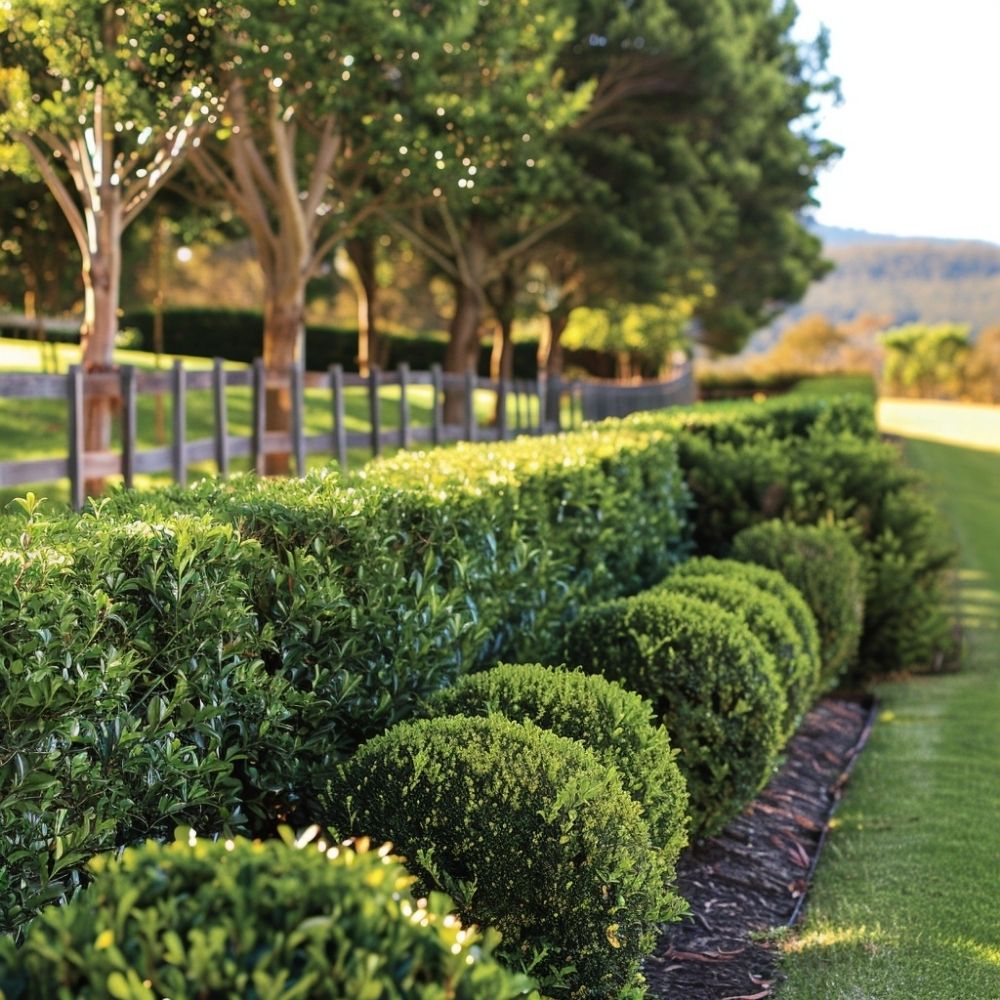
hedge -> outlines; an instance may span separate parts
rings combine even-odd
[[[857,656],[864,615],[864,581],[862,560],[852,545],[847,530],[835,524],[799,525],[772,519],[746,529],[735,536],[732,547],[732,558],[779,570],[786,579],[794,585],[808,603],[817,624],[821,649],[823,686],[832,687],[853,665]]]
[[[405,997],[409,1000],[480,1000],[485,997],[509,1000],[533,992],[531,979],[502,969],[493,956],[496,934],[483,937],[454,920],[452,901],[440,893],[416,902],[407,891],[413,880],[388,852],[297,841],[254,843],[241,839],[210,842],[181,829],[177,841],[127,849],[120,858],[101,856],[92,861],[95,883],[66,906],[48,908],[32,925],[21,948],[15,949],[10,939],[0,938],[0,994],[8,1000],[45,1000],[56,997],[104,1000],[108,998],[194,1000],[208,996],[222,1000],[305,997],[330,1000],[352,997]]]
[[[677,762],[686,778],[691,799],[692,829],[698,835],[716,832],[758,792],[770,777],[782,742],[786,697],[772,657],[739,616],[692,597],[658,590],[587,607],[568,632],[563,656],[566,661],[620,682],[649,699],[680,752]]]
[[[330,769],[367,739],[412,714],[422,699],[472,669],[528,649],[558,650],[563,627],[589,600],[633,591],[660,577],[681,555],[686,496],[667,437],[615,431],[436,453],[439,470],[405,483],[408,457],[374,466],[358,481],[320,473],[301,481],[258,481],[249,477],[139,495],[121,492],[95,504],[86,516],[6,517],[2,525],[3,608],[0,718],[9,731],[13,753],[0,763],[6,789],[0,812],[10,849],[0,875],[3,930],[14,930],[47,902],[71,893],[86,876],[84,861],[95,852],[165,834],[182,821],[206,830],[271,835],[280,822],[307,823]],[[174,513],[178,509],[210,511],[209,515]]]
[[[775,517],[800,524],[843,523],[865,565],[865,616],[856,676],[908,669],[935,669],[949,663],[954,653],[951,625],[946,610],[945,581],[955,551],[943,521],[923,491],[920,476],[905,467],[895,446],[876,440],[872,403],[861,398],[785,397],[758,404],[720,404],[689,411],[643,414],[624,422],[635,429],[673,431],[686,480],[695,498],[692,520],[695,547],[703,554],[725,555],[739,531]]]
[[[433,695],[425,711],[429,716],[501,714],[515,721],[527,721],[589,747],[602,763],[616,767],[625,789],[639,805],[650,828],[653,844],[662,851],[671,874],[678,855],[687,842],[687,789],[676,762],[677,750],[672,748],[666,728],[656,724],[649,702],[603,677],[535,664],[501,664],[493,669],[461,678],[456,684]]]
[[[364,745],[333,780],[325,816],[341,836],[364,832],[392,842],[406,857],[417,879],[416,892],[443,889],[454,897],[461,920],[497,928],[503,936],[498,954],[513,967],[531,970],[547,995],[598,998],[622,998],[640,984],[639,963],[655,944],[658,922],[679,917],[684,904],[664,887],[667,873],[662,853],[654,849],[638,804],[623,790],[619,773],[576,742],[531,725],[494,715],[476,718],[453,716],[403,723]]]
[[[794,732],[802,716],[812,704],[818,683],[819,665],[818,651],[803,644],[800,636],[780,599],[730,570],[722,563],[715,572],[685,571],[692,562],[696,566],[701,560],[694,560],[678,568],[661,586],[663,591],[685,594],[718,606],[737,615],[750,629],[772,656],[787,702],[783,723],[783,738],[787,740]]]

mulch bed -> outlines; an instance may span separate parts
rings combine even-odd
[[[794,923],[799,917],[816,862],[825,841],[828,824],[850,772],[869,735],[874,712],[870,706],[826,698],[809,713],[785,750],[785,763],[754,803],[719,835],[696,844],[682,857],[678,872],[678,891],[689,902],[692,916],[665,929],[656,951],[644,965],[650,996],[666,1000],[761,1000],[772,995],[778,978],[776,946],[765,940],[751,940],[751,935]]]

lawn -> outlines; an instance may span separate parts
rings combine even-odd
[[[66,405],[58,400],[22,400],[0,399],[0,461],[66,455],[68,430]],[[64,371],[79,360],[79,348],[74,345],[48,344],[43,355],[37,343],[0,338],[0,371]],[[170,433],[172,408],[169,396],[163,396],[161,415],[158,419],[154,397],[141,396],[138,405],[138,432],[141,449],[153,448],[167,439],[156,431],[158,426]],[[211,437],[213,430],[212,395],[207,389],[187,393],[187,438],[191,441]],[[332,425],[330,392],[322,390],[305,391],[305,429],[307,434],[329,433]],[[227,394],[229,434],[250,435],[252,394],[249,389],[230,389]],[[348,388],[345,401],[345,424],[349,432],[370,430],[367,389]],[[31,489],[48,497],[51,503],[68,503],[68,479],[57,483],[25,485],[0,489],[0,507]],[[412,386],[408,391],[412,426],[430,426],[432,393],[429,386]],[[387,430],[399,425],[399,387],[388,386],[380,391],[382,426]],[[114,363],[152,370],[155,366],[152,354],[122,350],[115,353]],[[482,426],[490,421],[496,395],[488,391],[476,391],[477,419]],[[169,475],[136,477],[136,486],[145,487],[169,482]],[[211,368],[210,359],[184,356],[184,366],[193,370]],[[351,466],[359,466],[371,457],[369,450],[353,449],[348,453]],[[323,466],[333,460],[333,454],[314,454],[307,457],[309,467]],[[215,473],[213,463],[192,466],[188,473],[193,477]],[[233,460],[233,471],[248,468],[248,461]],[[512,427],[515,417],[513,400],[507,409]],[[163,367],[172,366],[175,357],[164,356]],[[537,408],[532,409],[531,419],[537,419]]]
[[[992,1000],[1000,998],[1000,741],[1000,435],[981,442],[977,414],[957,406],[894,403],[883,409],[884,425],[897,433],[922,433],[930,427],[938,437],[992,444],[994,451],[911,438],[904,445],[909,461],[928,475],[933,496],[951,522],[962,553],[954,597],[965,634],[963,673],[880,685],[881,712],[873,736],[848,789],[811,896],[806,921],[786,946],[785,969],[790,978],[778,993],[782,1000]]]

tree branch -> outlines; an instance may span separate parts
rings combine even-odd
[[[517,242],[498,253],[495,258],[495,263],[501,268],[514,258],[528,250],[556,230],[570,221],[576,214],[575,208],[565,211],[548,222],[540,226]]]
[[[410,226],[391,213],[379,210],[378,215],[384,222],[416,246],[427,256],[440,266],[445,273],[459,281],[460,276],[455,262],[448,257],[445,251],[441,250],[430,237],[425,236],[416,228]]]
[[[26,147],[47,186],[62,210],[77,242],[85,261],[89,259],[90,251],[87,227],[82,213],[62,179],[58,175],[48,158],[31,136],[26,133],[15,131],[11,136]]]

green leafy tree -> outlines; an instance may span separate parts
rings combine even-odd
[[[445,362],[448,372],[463,372],[478,361],[481,325],[493,290],[494,308],[502,314],[509,308],[496,297],[498,289],[507,299],[517,291],[504,278],[517,270],[524,255],[574,215],[582,194],[576,182],[576,164],[553,139],[587,109],[593,88],[587,81],[569,86],[556,60],[573,34],[574,0],[560,0],[543,6],[522,0],[512,4],[475,3],[476,22],[462,43],[446,47],[448,58],[440,63],[438,87],[420,120],[412,147],[430,169],[431,202],[384,214],[388,224],[420,251],[453,285],[455,298]],[[445,399],[445,420],[457,423],[461,418],[462,395],[450,391]]]
[[[117,326],[122,234],[174,171],[218,112],[218,97],[209,56],[216,21],[217,5],[176,0],[155,0],[137,5],[90,0],[69,4],[56,0],[8,0],[0,6],[0,125],[7,137],[22,145],[66,217],[81,252],[84,295],[83,364],[90,370],[106,369],[111,362]],[[92,450],[106,449],[110,435],[110,407],[107,399],[94,399],[89,407],[85,445]]]
[[[659,302],[640,304],[623,304],[602,309],[580,308],[574,311],[563,336],[564,345],[571,349],[587,348],[614,354],[618,360],[619,378],[637,374],[660,373],[667,369],[674,352],[683,350],[687,344],[687,328],[693,314],[695,302],[689,298],[664,296]]]
[[[0,126],[7,138],[23,146],[65,215],[80,250],[85,304],[82,331],[83,363],[91,371],[110,367],[117,325],[122,234],[181,163],[218,112],[219,101],[210,54],[218,9],[214,3],[164,0],[124,4],[93,0],[69,4],[58,0],[6,0],[0,6]],[[90,450],[105,450],[110,439],[110,408],[108,399],[93,399],[88,406],[86,444]],[[88,488],[100,488],[100,481],[90,481]]]
[[[969,326],[950,324],[929,325],[912,324],[888,331],[879,338],[885,350],[883,380],[889,391],[909,396],[928,397],[940,396],[955,398],[961,394],[964,367],[969,351]]]
[[[415,1],[391,5],[362,0],[325,4],[244,0],[239,15],[221,35],[220,63],[228,95],[227,107],[214,141],[204,144],[191,162],[205,183],[230,201],[251,234],[265,281],[263,358],[267,370],[282,371],[300,362],[307,285],[328,262],[335,247],[348,241],[352,259],[365,263],[360,228],[385,201],[420,193],[421,160],[434,158],[419,144],[416,105],[425,106],[429,89],[437,89],[437,60],[461,43],[474,19],[469,0],[433,6]],[[291,416],[288,390],[270,389],[267,402],[267,429],[288,431]],[[270,455],[268,472],[286,471],[288,455]]]

